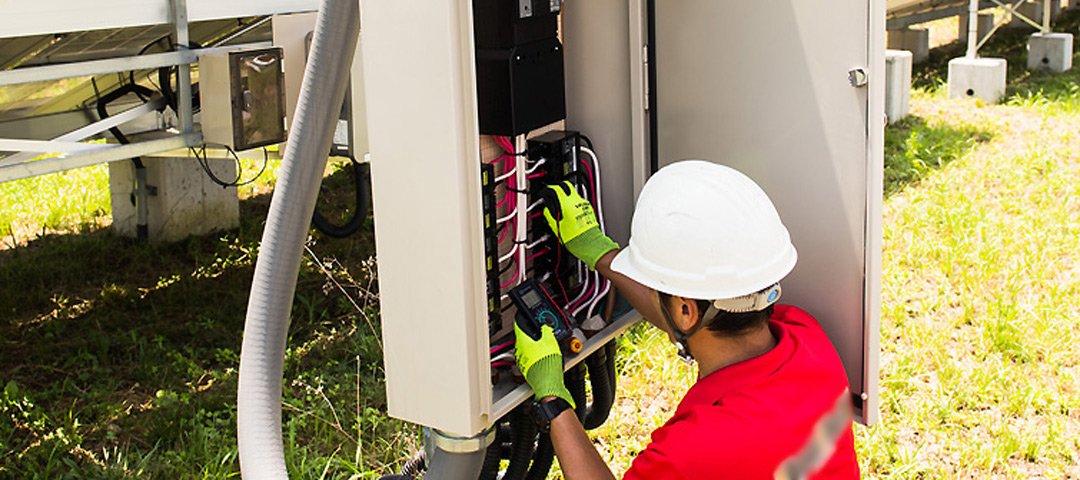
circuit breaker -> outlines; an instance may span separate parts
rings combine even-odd
[[[775,202],[801,255],[799,264],[784,285],[786,301],[803,307],[819,319],[843,357],[861,422],[875,422],[877,409],[877,334],[880,305],[881,159],[883,148],[884,1],[844,0],[828,8],[786,0],[769,0],[733,4],[704,0],[595,0],[560,4],[558,17],[549,15],[556,2],[492,2],[511,7],[511,30],[484,34],[474,2],[412,2],[364,0],[364,62],[388,402],[391,416],[461,435],[473,435],[485,429],[530,396],[527,387],[492,381],[499,368],[492,356],[513,312],[505,298],[516,265],[503,260],[515,245],[531,245],[519,266],[532,274],[541,268],[553,291],[579,276],[574,264],[567,272],[554,248],[556,266],[536,254],[546,241],[537,214],[530,176],[541,173],[593,186],[603,199],[608,235],[625,246],[636,194],[652,172],[673,161],[696,158],[733,166],[756,180]],[[565,114],[520,122],[510,112],[492,128],[488,109],[517,103],[505,100],[489,105],[481,67],[485,49],[508,48],[489,40],[509,37],[513,45],[549,41],[553,21],[562,58]],[[613,316],[596,339],[586,342],[584,354],[634,320],[632,312]],[[510,195],[526,209],[500,244],[510,178]],[[585,148],[598,156],[592,178],[578,159]],[[868,83],[853,85],[847,80],[852,69],[867,72]],[[745,40],[762,36],[754,26],[770,24],[770,36],[757,43]],[[536,23],[523,23],[522,5],[528,5]],[[581,286],[570,286],[562,300],[573,300]],[[559,158],[570,160],[537,165],[539,158]],[[506,74],[499,81],[515,85]]]

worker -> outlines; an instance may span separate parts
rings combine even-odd
[[[642,188],[632,220],[629,247],[622,250],[600,231],[592,206],[568,183],[553,186],[558,202],[543,213],[569,252],[606,277],[648,322],[665,332],[685,356],[697,361],[699,376],[670,419],[652,434],[652,441],[633,461],[624,479],[842,479],[860,477],[853,445],[852,404],[847,378],[837,352],[816,320],[797,307],[776,304],[781,292],[780,282],[796,265],[796,251],[770,199],[751,179],[731,168],[704,161],[679,161],[659,170]],[[563,381],[561,353],[550,327],[543,327],[539,341],[516,329],[516,357],[520,368],[535,394],[542,420],[547,422],[563,475],[569,480],[614,478],[572,410],[573,400]]]

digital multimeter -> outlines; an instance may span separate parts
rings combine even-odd
[[[555,338],[562,344],[572,337],[572,326],[568,316],[564,311],[555,304],[548,293],[541,284],[532,279],[527,279],[508,293],[517,308],[516,322],[521,330],[535,340],[541,339],[541,327],[545,325],[552,328]]]

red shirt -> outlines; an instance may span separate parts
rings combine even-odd
[[[765,354],[721,369],[700,380],[689,390],[671,420],[652,433],[652,442],[634,460],[623,479],[789,479],[800,478],[823,479],[858,479],[859,471],[853,445],[852,405],[847,378],[838,354],[817,321],[807,313],[795,307],[777,305],[769,327],[777,339],[777,345]]]

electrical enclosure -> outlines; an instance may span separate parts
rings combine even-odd
[[[839,351],[848,374],[859,421],[873,424],[877,417],[878,326],[880,313],[881,196],[884,113],[884,0],[840,0],[827,6],[784,0],[733,3],[710,0],[588,0],[563,3],[560,30],[564,48],[566,119],[562,128],[589,134],[599,154],[609,236],[625,246],[636,194],[654,169],[680,159],[699,158],[739,168],[760,184],[776,204],[798,250],[800,262],[784,284],[784,302],[800,306],[820,320]],[[461,435],[477,434],[528,396],[527,388],[492,387],[489,360],[489,249],[485,244],[485,218],[484,151],[477,84],[477,46],[471,2],[364,0],[363,60],[373,191],[388,402],[391,416]],[[867,82],[850,82],[864,74]]]
[[[317,11],[291,14],[275,15],[272,20],[273,44],[282,49],[286,107],[285,111],[286,127],[290,126],[298,100],[305,70],[309,44],[317,18]],[[343,135],[336,133],[333,154],[340,154],[341,146],[347,143],[350,148],[349,153],[359,160],[364,160],[364,154],[368,152],[367,139],[366,114],[363,78],[362,57],[362,34],[358,40],[358,46],[354,55],[349,87],[347,91],[342,118],[348,126],[348,131]]]
[[[210,53],[199,56],[200,76],[201,115],[204,139],[207,143],[223,145],[238,151],[284,142],[286,133],[284,119],[286,106],[281,48],[262,49]]]

